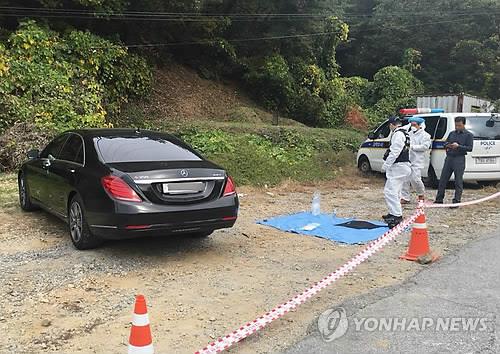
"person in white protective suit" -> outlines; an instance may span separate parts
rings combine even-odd
[[[389,213],[383,217],[391,229],[402,221],[402,208],[400,200],[403,185],[407,180],[411,173],[411,166],[409,156],[410,140],[407,127],[403,128],[401,120],[397,117],[388,118],[391,131],[390,145],[384,157],[385,162],[382,167],[382,171],[385,171],[387,179],[384,190],[384,195],[386,203],[388,207]]]
[[[430,148],[432,143],[430,134],[425,131],[425,120],[420,117],[413,117],[409,119],[411,126],[409,133],[410,139],[410,154],[411,174],[410,176],[403,186],[401,198],[401,203],[406,204],[410,202],[411,198],[410,192],[411,188],[414,188],[418,196],[419,202],[424,200],[425,187],[422,178],[422,173],[425,167],[425,161],[426,155]]]

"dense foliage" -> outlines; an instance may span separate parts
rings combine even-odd
[[[370,123],[376,123],[400,107],[415,105],[413,95],[424,92],[467,92],[496,100],[500,99],[500,4],[498,0],[469,0],[463,1],[433,0],[321,0],[297,1],[227,0],[211,1],[189,0],[28,0],[24,1],[0,0],[0,73],[2,77],[0,91],[0,129],[14,121],[31,119],[41,125],[61,129],[83,125],[93,126],[106,124],[108,117],[119,112],[121,107],[130,97],[144,95],[149,88],[151,79],[145,56],[159,65],[173,58],[197,69],[200,74],[210,79],[230,79],[238,81],[266,108],[291,117],[311,126],[330,127],[342,126],[349,112],[355,111],[366,116]]]
[[[21,22],[18,29],[10,35],[4,44],[0,44],[0,130],[17,122],[35,122],[39,127],[52,131],[61,131],[72,128],[105,126],[107,116],[119,113],[121,105],[131,97],[145,95],[150,87],[151,73],[145,61],[135,55],[127,53],[126,48],[112,43],[88,32],[74,30],[60,34],[32,21]]]
[[[496,100],[500,98],[500,2],[496,0],[471,0],[459,1],[435,0],[352,0],[345,11],[351,13],[363,14],[363,16],[352,16],[348,22],[350,26],[350,41],[339,48],[338,57],[344,75],[358,75],[371,78],[382,66],[397,65],[403,61],[409,48],[413,49],[421,59],[419,67],[414,68],[416,76],[425,83],[427,92],[459,92],[463,91]]]

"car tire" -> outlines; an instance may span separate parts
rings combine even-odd
[[[367,157],[365,156],[361,156],[358,163],[358,168],[361,172],[362,173],[366,175],[366,174],[370,174],[372,171],[370,163]]]
[[[498,181],[477,181],[478,185],[482,187],[493,187],[497,186],[500,182]]]
[[[70,201],[68,209],[68,221],[70,238],[75,248],[81,250],[91,249],[96,247],[103,243],[103,240],[92,234],[85,217],[85,212],[81,198],[76,194]]]
[[[424,183],[427,187],[434,188],[438,188],[439,184],[439,180],[437,178],[434,168],[431,166],[429,166],[428,175],[429,176],[423,179]]]
[[[201,232],[190,234],[190,237],[195,238],[205,238],[210,236],[213,232],[214,231],[204,231],[206,232]]]
[[[20,206],[22,210],[27,212],[37,210],[37,206],[32,203],[31,197],[29,192],[29,188],[25,179],[24,174],[20,173],[18,177],[18,182],[19,198]]]

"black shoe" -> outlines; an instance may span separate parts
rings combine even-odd
[[[436,200],[435,199],[434,204],[443,204],[443,200]]]
[[[390,214],[383,215],[382,218],[386,221],[390,219],[392,219],[396,217],[396,216],[393,215],[389,213]]]
[[[392,216],[392,218],[388,219],[386,219],[386,221],[390,229],[394,228],[396,226],[402,222],[403,218],[402,216]]]
[[[461,202],[459,201],[453,200],[452,203],[454,204],[458,204]],[[460,207],[458,206],[454,206],[450,207],[450,209],[456,209]]]

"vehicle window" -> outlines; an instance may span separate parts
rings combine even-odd
[[[435,136],[435,139],[443,139],[446,133],[447,129],[447,118],[441,118],[438,125]]]
[[[94,138],[94,143],[102,158],[106,163],[133,162],[166,161],[185,161],[202,160],[199,156],[187,148],[161,137],[147,137],[143,136],[115,137],[110,136],[108,137],[98,137]]]
[[[42,158],[48,158],[50,154],[53,158],[59,158],[59,154],[61,149],[65,142],[68,137],[68,134],[64,134],[57,137],[51,142],[50,142],[42,152],[40,156]]]
[[[474,139],[479,140],[500,140],[500,122],[495,121],[494,126],[492,127],[487,127],[486,122],[491,119],[491,117],[485,116],[473,116],[471,117],[467,117],[466,124],[466,129],[470,131],[474,135]]]
[[[64,145],[60,153],[59,159],[69,161],[75,162],[83,165],[83,143],[81,137],[75,134],[71,134],[69,138]]]
[[[436,128],[438,124],[440,116],[434,116],[432,117],[425,117],[425,124],[426,126],[425,131],[430,134],[432,139],[436,138],[435,137]]]
[[[75,162],[83,165],[85,163],[84,156],[84,145],[82,144],[81,148],[79,150],[75,159]]]
[[[375,135],[376,139],[387,138],[390,134],[390,130],[389,123],[387,122],[382,125],[375,131]]]

